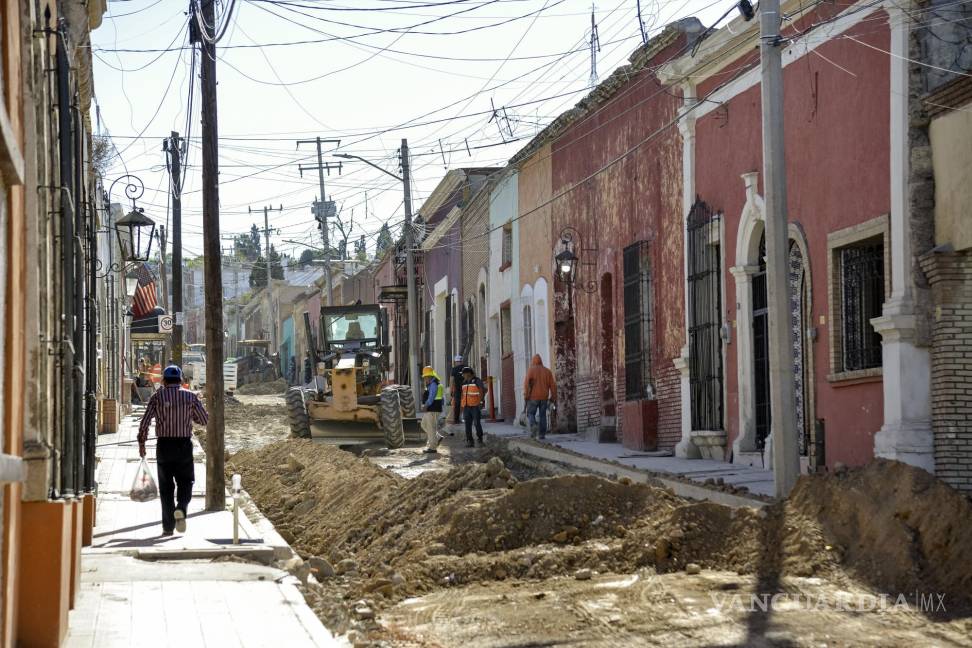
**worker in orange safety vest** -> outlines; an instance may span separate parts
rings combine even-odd
[[[462,369],[463,381],[461,385],[461,405],[463,418],[465,425],[466,447],[474,447],[472,432],[473,424],[475,424],[477,435],[478,446],[483,446],[484,433],[481,421],[482,408],[485,401],[486,391],[483,383],[475,374],[472,368],[467,366]]]

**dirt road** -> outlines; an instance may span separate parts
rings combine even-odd
[[[542,476],[507,465],[484,450],[465,450],[453,438],[442,455],[430,458],[415,449],[354,453],[294,439],[238,453],[229,464],[243,476],[259,506],[306,561],[291,567],[308,582],[304,594],[328,627],[359,645],[413,646],[840,645],[971,645],[972,509],[968,500],[920,471],[893,462],[876,462],[870,468],[802,479],[790,500],[759,511],[684,500],[663,489],[587,475]]]

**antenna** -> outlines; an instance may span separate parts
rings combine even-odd
[[[590,81],[590,85],[593,86],[597,83],[598,78],[597,71],[597,54],[601,51],[597,25],[596,22],[595,7],[592,3],[590,43],[591,70]]]

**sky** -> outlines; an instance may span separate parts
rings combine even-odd
[[[295,144],[299,138],[341,140],[325,145],[324,162],[343,164],[325,176],[327,199],[334,200],[344,223],[353,223],[352,240],[364,234],[370,251],[383,222],[398,230],[404,217],[402,183],[356,160],[339,160],[333,153],[357,154],[400,176],[397,152],[402,138],[408,138],[413,170],[413,208],[415,212],[449,169],[473,166],[501,166],[545,126],[584,96],[592,88],[591,25],[593,12],[600,52],[596,53],[596,80],[603,80],[642,43],[636,0],[476,0],[235,0],[217,1],[217,24],[226,33],[217,45],[220,229],[228,249],[233,235],[263,224],[263,206],[284,209],[270,212],[271,239],[277,250],[293,256],[322,242],[310,205],[320,193],[316,171],[299,173],[298,164],[316,164],[316,147]],[[161,142],[174,130],[188,138],[183,195],[183,244],[186,257],[202,254],[199,58],[188,45],[188,0],[110,0],[103,24],[92,33],[98,133],[110,136],[116,152],[106,176],[106,185],[129,172],[145,183],[145,194],[137,203],[159,224],[169,223],[168,176]],[[708,25],[733,6],[732,0],[641,0],[641,15],[650,36],[675,19],[695,15]],[[124,202],[124,181],[112,190],[112,202]]]

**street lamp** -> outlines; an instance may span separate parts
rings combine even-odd
[[[107,277],[110,272],[123,272],[132,264],[144,262],[149,259],[152,241],[156,228],[154,221],[145,215],[144,210],[136,206],[136,200],[144,194],[144,183],[136,176],[128,174],[120,177],[113,181],[105,194],[104,199],[108,206],[109,218],[111,211],[111,193],[117,183],[121,181],[127,182],[124,191],[126,196],[131,202],[131,211],[108,227],[107,233],[114,228],[121,254],[120,262],[111,262],[104,273],[96,276],[100,279]],[[95,259],[96,270],[101,271],[104,266],[100,259]]]
[[[582,260],[573,250],[579,245],[579,232],[571,227],[565,227],[560,234],[560,241],[563,249],[554,257],[556,265],[555,273],[558,280],[569,286],[578,286],[589,294],[597,291],[597,284],[594,278],[588,277],[585,282],[580,276],[578,265],[589,266],[589,275],[597,264],[597,247],[580,249],[586,260]]]
[[[155,223],[145,215],[143,209],[134,207],[130,212],[115,223],[116,232],[123,259],[127,262],[144,262],[149,259],[152,241],[155,230]]]

